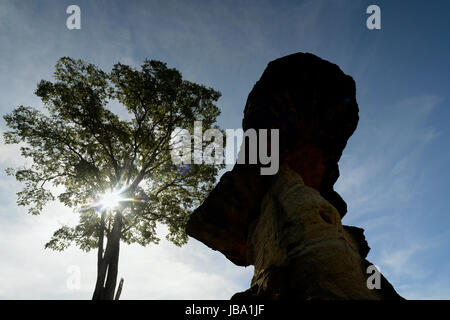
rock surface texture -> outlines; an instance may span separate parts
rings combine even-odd
[[[355,82],[350,76],[344,74],[338,66],[309,53],[297,53],[270,62],[263,74],[250,93],[244,110],[243,129],[280,129],[280,169],[276,175],[266,176],[260,174],[260,165],[236,164],[232,170],[224,174],[217,185],[204,202],[192,215],[186,227],[187,233],[212,248],[221,252],[234,263],[241,266],[255,265],[255,271],[250,289],[232,296],[239,299],[265,298],[270,299],[290,298],[299,299],[401,299],[389,282],[381,275],[381,289],[368,289],[366,268],[372,264],[365,259],[370,249],[360,228],[341,225],[341,218],[347,213],[347,205],[333,187],[339,175],[338,162],[349,138],[356,129],[358,121]]]

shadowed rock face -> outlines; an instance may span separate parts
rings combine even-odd
[[[293,170],[300,174],[305,184],[318,190],[322,196],[336,207],[342,218],[347,210],[346,202],[333,190],[333,186],[339,175],[337,164],[348,139],[356,128],[358,120],[358,108],[355,96],[355,84],[352,78],[346,75],[335,65],[311,54],[297,53],[271,62],[249,95],[244,112],[243,129],[280,129],[280,163],[287,161]],[[236,264],[245,266],[251,264],[247,259],[247,237],[250,223],[259,216],[261,201],[271,182],[273,176],[260,176],[259,165],[240,165],[236,164],[232,171],[225,173],[206,201],[194,212],[187,226],[188,234],[216,250],[220,251]]]
[[[317,299],[357,299],[372,300],[400,298],[390,284],[380,275],[380,289],[369,289],[367,285],[367,267],[371,265],[365,258],[370,248],[364,238],[362,229],[342,226],[339,212],[314,189],[305,185],[301,177],[285,163],[281,168],[271,186],[263,198],[261,206],[261,215],[250,227],[248,241],[248,259],[254,263],[255,270],[250,289],[245,292],[236,294],[233,298],[240,299],[267,298],[272,299],[292,298],[304,300]]]
[[[235,165],[233,169],[222,176],[218,184],[200,207],[195,210],[187,224],[187,233],[212,248],[221,252],[234,263],[241,266],[256,265],[251,290],[236,297],[269,297],[274,298],[293,295],[291,284],[304,287],[303,294],[297,289],[295,296],[303,299],[316,298],[360,298],[377,299],[390,294],[371,294],[365,284],[365,258],[369,250],[361,228],[341,226],[341,219],[347,212],[347,205],[332,187],[339,176],[338,162],[349,138],[356,128],[358,120],[355,83],[351,77],[344,74],[336,65],[310,54],[298,53],[270,62],[263,74],[250,93],[244,110],[243,129],[280,129],[280,171],[275,176],[264,176],[260,174],[260,165]],[[285,185],[290,184],[296,191],[285,198]],[[338,271],[327,269],[331,264],[338,264]],[[337,275],[346,280],[332,280]],[[287,275],[297,275],[301,271],[303,278]],[[247,154],[249,150],[241,150]],[[309,251],[311,256],[305,255]],[[340,256],[346,257],[343,261]]]
[[[278,59],[269,63],[261,78],[250,93],[244,110],[243,129],[256,128],[275,128],[280,129],[280,136],[281,164],[285,159],[292,169],[300,174],[305,184],[317,190],[337,208],[342,218],[348,210],[346,204],[342,199],[332,188],[339,175],[338,162],[349,138],[355,130],[359,119],[355,83],[352,77],[344,74],[336,65],[321,59],[311,54],[298,53]]]

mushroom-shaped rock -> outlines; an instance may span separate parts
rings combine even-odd
[[[339,175],[338,162],[348,139],[356,129],[358,118],[355,83],[351,77],[343,73],[338,66],[309,53],[297,53],[276,60],[269,63],[261,78],[250,93],[244,110],[243,129],[279,129],[280,149],[279,155],[280,163],[287,161],[292,169],[300,174],[305,184],[315,189],[337,209],[342,218],[348,209],[346,204],[338,194],[333,190],[333,186]],[[236,164],[232,170],[224,174],[215,188],[201,206],[195,210],[187,224],[187,233],[212,248],[220,251],[235,264],[245,266],[251,264],[247,257],[247,240],[249,225],[259,216],[261,201],[270,184],[273,177],[261,175],[259,165]]]
[[[244,112],[243,129],[279,129],[279,153],[270,156],[279,156],[280,170],[274,175],[261,175],[262,164],[236,164],[231,171],[225,173],[202,205],[193,212],[186,226],[187,233],[212,248],[221,252],[234,263],[241,266],[254,265],[255,271],[251,288],[245,292],[237,294],[233,298],[250,298],[261,297],[270,298],[295,297],[301,299],[401,299],[385,278],[381,275],[382,290],[372,291],[366,284],[366,270],[370,263],[365,259],[370,249],[360,228],[343,226],[340,219],[347,213],[347,205],[332,187],[339,176],[338,162],[349,138],[355,130],[359,119],[355,83],[351,77],[343,73],[338,66],[309,53],[297,53],[270,62],[260,79],[249,94]],[[240,152],[248,158],[250,149],[242,144]],[[268,143],[268,150],[277,150]],[[272,140],[260,135],[258,139]]]

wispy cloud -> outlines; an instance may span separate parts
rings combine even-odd
[[[62,56],[68,55],[94,63],[107,70],[118,61],[139,67],[145,57],[155,58],[153,49],[145,52],[145,56],[134,53],[133,48],[150,48],[151,46],[142,46],[140,41],[152,42],[142,30],[133,30],[120,24],[115,14],[120,13],[119,5],[108,2],[106,7],[91,2],[82,4],[82,30],[70,32],[65,27],[65,2],[48,2],[40,17],[36,20],[36,12],[42,10],[31,3],[26,5],[10,1],[1,1],[0,6],[0,41],[2,45],[0,60],[9,62],[0,64],[0,85],[2,89],[1,114],[9,113],[17,105],[29,105],[40,108],[42,103],[33,94],[39,79],[50,79],[57,59]],[[0,248],[0,299],[90,299],[95,281],[96,256],[94,252],[85,253],[76,248],[70,248],[62,253],[44,250],[44,245],[59,226],[66,223],[73,224],[78,215],[68,208],[56,203],[48,205],[41,216],[28,216],[25,209],[15,205],[16,193],[22,187],[14,178],[5,176],[4,169],[11,166],[15,167],[24,163],[17,146],[5,145],[2,138],[0,148],[0,176],[1,180],[0,233],[2,244]],[[252,275],[252,268],[236,267],[221,254],[192,239],[186,246],[179,248],[166,241],[164,238],[159,245],[146,247],[122,245],[118,275],[125,278],[122,299],[229,299],[233,293],[247,289]],[[69,290],[66,283],[69,276],[68,269],[73,264],[81,269],[81,290]],[[189,39],[179,39],[185,42],[179,44],[182,49]],[[1,130],[5,130],[5,123],[1,120]],[[117,104],[111,106],[117,110]],[[178,50],[177,55],[184,55]]]
[[[421,251],[427,249],[427,246],[416,244],[411,244],[407,247],[402,248],[395,250],[388,250],[384,249],[381,255],[381,259],[379,263],[384,266],[390,271],[397,275],[407,276],[413,279],[420,279],[426,277],[430,272],[419,267],[420,263],[414,260]]]
[[[384,79],[376,69],[380,66],[380,57],[386,49],[387,32],[365,34],[363,3],[328,1],[275,2],[265,1],[233,2],[169,1],[135,1],[123,2],[78,0],[82,10],[82,31],[69,31],[65,27],[67,1],[20,2],[4,0],[0,4],[0,61],[0,85],[2,92],[0,110],[3,115],[20,104],[40,107],[41,103],[33,94],[39,79],[50,79],[54,65],[59,57],[66,55],[87,60],[107,70],[117,61],[138,66],[146,57],[160,59],[181,70],[187,79],[210,85],[222,91],[223,96],[219,102],[222,109],[221,125],[230,128],[240,128],[246,97],[269,60],[298,51],[309,51],[340,65],[345,72],[353,71],[358,87],[361,121],[340,162],[341,175],[336,187],[350,207],[344,222],[364,227],[372,249],[370,257],[406,297],[450,297],[448,264],[437,270],[441,265],[435,258],[449,239],[428,237],[414,232],[410,224],[426,221],[414,207],[427,177],[423,174],[424,157],[431,143],[441,134],[428,120],[443,101],[440,96],[417,91],[412,98],[402,100],[398,93],[385,99],[381,90],[393,83],[387,79],[385,84],[375,86],[379,95],[367,98],[373,88],[367,82]],[[1,180],[0,233],[2,244],[0,248],[0,298],[90,298],[95,272],[95,253],[86,254],[73,247],[63,254],[44,250],[43,246],[60,223],[70,223],[78,217],[72,211],[57,204],[50,205],[42,216],[32,218],[15,205],[15,194],[21,187],[12,177],[6,177],[2,169],[22,162],[17,147],[2,144],[0,148],[0,174]],[[253,268],[237,268],[221,255],[192,239],[188,245],[180,249],[163,240],[160,245],[143,248],[136,246],[123,246],[119,274],[125,277],[124,298],[229,298],[232,293],[248,288]],[[67,267],[71,265],[78,265],[82,272],[82,286],[80,291],[67,290]],[[431,250],[435,254],[433,262],[428,263],[425,258]],[[0,119],[0,129],[5,130],[4,122]],[[434,270],[438,275],[430,275],[428,270]]]
[[[361,120],[358,128],[340,162],[341,174],[336,187],[348,204],[350,210],[344,220],[345,224],[356,224],[365,228],[369,244],[372,248],[369,259],[379,266],[381,270],[394,285],[401,294],[408,298],[425,298],[426,294],[414,293],[412,289],[419,282],[426,286],[432,274],[429,261],[422,258],[430,252],[440,251],[446,241],[446,235],[436,235],[430,238],[421,233],[414,232],[412,223],[425,213],[416,209],[416,203],[426,179],[423,173],[424,160],[430,143],[439,136],[438,130],[429,123],[433,113],[444,100],[436,95],[422,95],[403,100],[391,106],[365,109],[361,109]],[[445,292],[446,284],[442,284],[442,292]],[[362,104],[362,108],[368,107]]]
[[[346,221],[351,223],[374,212],[396,208],[399,204],[404,205],[412,199],[418,191],[418,186],[422,177],[420,167],[423,154],[427,146],[438,134],[435,128],[428,124],[428,120],[432,112],[443,100],[435,95],[424,95],[419,97],[407,99],[382,110],[375,108],[371,109],[374,114],[365,113],[362,109],[361,120],[357,130],[350,141],[349,150],[345,150],[340,163],[341,176],[336,185],[336,190],[343,195],[349,206],[349,214],[345,217]],[[388,113],[389,117],[384,116]]]

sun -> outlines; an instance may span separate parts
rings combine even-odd
[[[122,196],[120,191],[111,191],[113,192],[108,192],[102,195],[97,203],[102,209],[113,209],[117,207],[120,203],[120,202],[124,200]]]
[[[126,186],[119,189],[115,188],[97,197],[96,196],[96,201],[90,204],[82,206],[79,211],[84,211],[94,209],[98,212],[101,212],[105,210],[112,210],[119,206],[119,204],[124,203],[150,203],[149,199],[140,199],[132,197],[127,197],[129,198],[124,197],[128,189]]]

